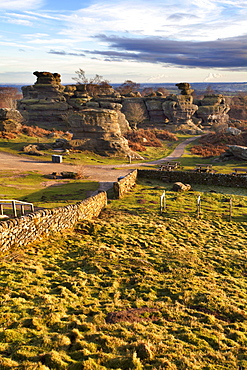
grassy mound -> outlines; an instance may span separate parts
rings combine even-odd
[[[218,212],[204,213],[201,219],[197,219],[194,211],[172,209],[172,197],[178,197],[178,205],[190,194],[170,194],[167,213],[159,214],[159,198],[163,189],[140,183],[134,192],[120,201],[113,201],[96,221],[79,223],[74,231],[31,245],[24,250],[14,250],[10,254],[1,256],[0,369],[89,369],[131,369],[208,370],[219,369],[232,370],[247,368],[247,315],[246,311],[247,287],[246,236],[247,222],[237,216],[231,224]],[[211,202],[220,202],[217,194],[209,194]],[[245,206],[245,199],[235,196],[235,201]]]

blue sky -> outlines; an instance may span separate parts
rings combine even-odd
[[[62,83],[74,83],[75,71],[82,67],[88,77],[98,74],[113,83],[121,83],[128,79],[138,82],[191,82],[247,82],[247,77],[247,0],[126,0],[122,1],[116,0],[67,0],[0,0],[0,84],[11,83],[33,84],[37,78],[32,75],[34,71],[59,72],[62,77]]]

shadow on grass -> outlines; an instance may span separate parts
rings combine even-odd
[[[88,192],[95,191],[97,190],[99,185],[98,182],[81,182],[77,182],[60,184],[59,183],[55,183],[43,189],[20,198],[19,200],[33,203],[40,207],[50,208],[62,205],[64,205],[81,201],[88,197]]]

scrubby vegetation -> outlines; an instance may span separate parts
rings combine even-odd
[[[10,132],[0,131],[0,138],[9,139],[13,139],[23,134],[28,136],[31,137],[41,138],[42,137],[58,137],[62,136],[68,138],[66,139],[71,139],[72,135],[69,132],[65,133],[63,131],[53,130],[47,130],[37,126],[33,126],[21,125],[21,128]]]
[[[145,151],[147,146],[158,147],[162,147],[162,144],[161,140],[164,141],[172,142],[173,141],[177,141],[178,139],[175,134],[171,133],[170,132],[166,130],[150,129],[139,129],[137,130],[131,131],[126,134],[126,137],[128,140],[130,148],[135,151]]]
[[[127,195],[122,201],[113,201],[96,221],[78,223],[75,230],[62,235],[55,235],[48,241],[43,241],[1,256],[0,369],[37,369],[41,370],[56,369],[107,369],[230,370],[247,369],[247,315],[245,310],[247,297],[246,230],[247,226],[245,210],[246,202],[244,197],[233,196],[235,205],[239,205],[230,224],[224,216],[224,197],[220,194],[207,193],[202,196],[209,209],[213,203],[216,208],[211,212],[205,209],[201,219],[196,219],[195,208],[196,193],[179,194],[167,191],[167,212],[159,214],[159,200],[165,185],[153,185],[150,181],[137,185],[134,193]]]
[[[239,135],[235,136],[230,133],[221,133],[223,132],[216,133],[216,132],[205,135],[198,139],[199,144],[191,147],[191,154],[201,155],[202,157],[217,156],[224,152],[227,148],[227,145],[234,145],[247,146],[247,132],[245,131]]]

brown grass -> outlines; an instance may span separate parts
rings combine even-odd
[[[145,146],[160,147],[162,147],[162,143],[161,140],[166,141],[176,141],[178,140],[176,136],[172,133],[169,132],[165,130],[147,129],[139,129],[137,130],[128,132],[126,136],[127,140],[128,138],[130,148],[135,151],[145,151]]]
[[[227,145],[234,145],[247,146],[247,132],[243,132],[241,135],[235,136],[231,134],[225,133],[212,133],[202,136],[199,140],[200,145],[194,145],[191,149],[191,153],[194,154],[199,155],[203,157],[218,156],[222,153],[227,149]]]

